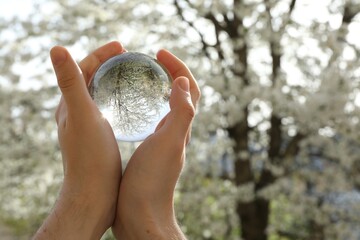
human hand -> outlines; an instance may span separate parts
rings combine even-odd
[[[173,206],[173,196],[175,187],[184,164],[185,154],[185,147],[190,138],[191,125],[195,112],[195,108],[200,96],[200,91],[194,78],[185,64],[169,52],[164,50],[160,50],[157,56],[158,60],[168,69],[174,80],[172,86],[170,101],[171,112],[160,122],[154,134],[149,137],[136,149],[127,166],[121,181],[119,195],[116,218],[113,227],[113,232],[117,239],[185,239],[176,222]]]
[[[121,173],[121,160],[117,143],[110,125],[102,116],[89,94],[87,86],[96,69],[107,59],[124,51],[121,45],[117,42],[112,42],[99,48],[83,60],[77,65],[65,48],[57,46],[52,49],[50,53],[59,86],[62,92],[62,97],[56,113],[56,118],[58,129],[59,142],[63,158],[64,174],[64,182],[60,194],[53,210],[36,235],[35,239],[100,239],[102,235],[112,224],[114,219]]]

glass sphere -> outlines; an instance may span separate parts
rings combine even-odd
[[[114,132],[116,139],[120,141],[141,141],[154,132],[156,127],[161,120],[170,110],[169,104],[169,100],[171,88],[171,77],[167,70],[155,59],[144,54],[135,52],[126,52],[119,55],[112,57],[102,64],[95,74],[90,84],[89,89],[90,94],[101,112],[110,124]]]

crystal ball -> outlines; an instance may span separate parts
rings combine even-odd
[[[103,116],[110,124],[114,132],[116,139],[120,141],[141,141],[154,132],[156,127],[163,117],[170,111],[169,102],[171,87],[171,77],[167,70],[155,59],[145,54],[134,52],[126,52],[119,55],[112,57],[102,64],[96,72],[89,86],[89,92]]]

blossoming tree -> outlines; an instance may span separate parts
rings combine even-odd
[[[4,67],[1,71],[2,79],[8,81],[0,109],[3,123],[1,149],[1,165],[15,173],[3,175],[1,187],[10,193],[2,199],[3,213],[15,212],[20,215],[30,217],[35,211],[19,212],[26,207],[15,201],[12,209],[8,199],[40,199],[35,207],[51,205],[51,198],[41,202],[41,196],[55,184],[47,179],[62,179],[57,167],[50,159],[59,158],[54,138],[50,143],[46,136],[54,132],[54,127],[46,112],[54,94],[54,89],[48,82],[48,72],[35,76],[41,83],[41,95],[35,90],[24,92],[15,81],[19,76],[19,65],[35,61],[43,69],[51,69],[46,57],[49,47],[54,44],[67,45],[80,56],[102,43],[117,38],[129,49],[154,54],[157,48],[166,47],[173,51],[189,65],[201,85],[203,96],[188,151],[188,162],[178,187],[176,202],[178,218],[189,239],[244,239],[249,240],[280,239],[357,239],[359,232],[355,231],[360,220],[359,197],[360,180],[359,107],[360,44],[356,40],[356,30],[359,26],[360,3],[356,0],[301,1],[293,0],[239,0],[225,1],[215,0],[129,1],[63,1],[39,1],[36,14],[1,22],[2,62]],[[17,183],[30,189],[44,189],[33,196],[25,196],[11,191],[9,179],[19,179]],[[43,169],[30,172],[20,170],[24,163],[31,164],[26,169]],[[48,130],[40,126],[50,126]]]

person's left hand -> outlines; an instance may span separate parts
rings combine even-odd
[[[120,185],[119,198],[116,218],[112,229],[117,239],[186,239],[176,221],[175,214],[173,206],[174,202],[174,190],[180,174],[182,170],[185,158],[185,147],[190,138],[191,126],[195,113],[196,106],[200,97],[200,91],[195,79],[186,65],[178,58],[166,50],[160,50],[157,55],[158,60],[166,67],[174,80],[172,84],[172,89],[170,99],[170,106],[171,110],[167,115],[159,124],[155,132],[141,143],[132,156],[126,168]]]
[[[62,94],[61,100],[56,113],[56,119],[58,126],[58,133],[60,146],[63,158],[64,174],[64,182],[60,194],[53,210],[34,238],[39,239],[100,239],[104,232],[112,225],[115,215],[118,193],[118,188],[121,177],[121,159],[117,143],[111,128],[100,112],[89,94],[87,85],[97,68],[107,59],[124,51],[120,43],[112,42],[99,48],[83,60],[77,65],[65,48],[56,46],[50,52],[53,65]]]

